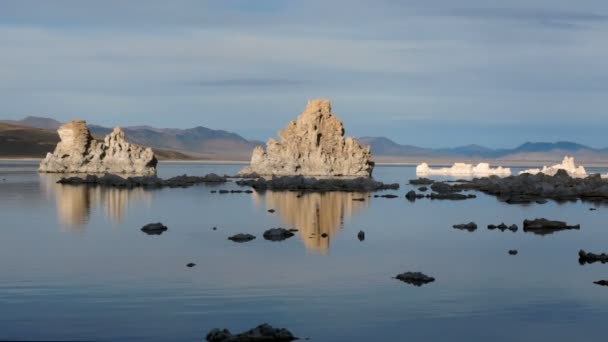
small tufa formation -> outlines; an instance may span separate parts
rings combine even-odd
[[[39,172],[58,173],[119,173],[147,175],[155,175],[157,160],[151,148],[146,148],[131,144],[126,141],[124,133],[120,128],[116,127],[113,132],[106,136],[103,142],[97,141],[93,138],[84,120],[76,120],[62,125],[58,130],[61,141],[57,145],[53,153],[48,153],[45,159],[40,163]]]
[[[331,104],[329,100],[309,100],[305,110],[295,121],[291,121],[285,130],[279,132],[280,142],[271,137],[266,144],[266,150],[260,146],[256,147],[253,151],[250,165],[242,170],[240,174],[246,175],[250,174],[288,176],[294,175],[315,176],[359,176],[370,177],[374,164],[371,160],[371,151],[369,146],[364,147],[353,137],[344,137],[344,128],[342,122],[331,113]]]

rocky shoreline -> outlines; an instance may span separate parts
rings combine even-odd
[[[154,176],[136,176],[124,178],[115,174],[106,174],[102,176],[93,175],[89,175],[82,177],[77,176],[61,178],[57,183],[59,184],[76,185],[103,186],[109,187],[130,188],[142,187],[149,188],[159,188],[168,187],[172,188],[179,187],[190,187],[198,184],[209,183],[221,184],[229,181],[226,176],[221,176],[211,173],[204,176],[193,176],[183,175],[165,179]]]

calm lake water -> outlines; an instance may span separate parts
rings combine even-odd
[[[608,314],[608,288],[592,284],[595,280],[608,279],[608,264],[578,265],[578,249],[608,253],[608,206],[597,206],[598,211],[588,211],[592,204],[579,202],[524,205],[508,205],[480,193],[476,199],[461,201],[404,200],[403,195],[413,187],[404,184],[416,175],[413,167],[377,167],[374,173],[378,180],[401,183],[398,199],[370,198],[362,203],[351,199],[362,194],[306,194],[299,198],[293,193],[216,194],[209,190],[238,188],[235,184],[159,190],[122,190],[55,185],[56,176],[37,174],[36,163],[0,161],[0,340],[202,341],[209,330],[218,326],[238,332],[266,322],[315,341],[575,341],[605,339]],[[158,176],[236,173],[243,166],[187,163],[161,163]],[[581,229],[541,236],[521,231],[523,219],[543,217],[581,224]],[[421,271],[436,278],[435,282],[418,288],[391,278],[404,271]],[[265,241],[261,234],[270,227],[298,228],[297,236],[281,242]],[[145,224],[160,221],[170,228],[161,236],[148,236],[139,230]],[[515,233],[487,230],[487,224],[516,223],[521,229]],[[226,239],[234,233],[251,233],[259,238],[241,245]],[[451,229],[451,225],[474,221],[481,227],[475,233]],[[363,229],[367,238],[361,243],[356,236]],[[519,255],[509,256],[508,249],[518,249]],[[198,265],[192,269],[185,266],[191,261]]]

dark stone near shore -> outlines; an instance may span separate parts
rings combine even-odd
[[[302,176],[283,176],[273,178],[268,180],[262,178],[247,180],[242,180],[235,182],[241,186],[250,186],[256,190],[261,191],[267,190],[282,191],[320,192],[340,191],[351,192],[362,192],[382,190],[396,190],[400,187],[398,183],[389,184],[376,181],[371,178],[360,177],[356,178],[309,178]]]
[[[426,192],[428,189],[428,187],[424,186],[420,187],[417,189],[422,192]]]
[[[212,329],[206,336],[206,340],[209,342],[286,342],[293,341],[297,339],[289,330],[281,328],[275,328],[265,323],[255,328],[239,334],[234,335],[227,329],[219,330],[221,329]]]
[[[365,232],[363,231],[359,231],[357,235],[357,236],[359,240],[360,241],[364,241],[365,239]]]
[[[417,197],[415,191],[411,190],[412,191],[407,192],[405,196],[409,201],[415,201]]]
[[[398,195],[390,194],[383,194],[385,195],[380,195],[381,198],[387,198],[391,199],[400,197]]]
[[[141,231],[149,235],[160,235],[164,232],[168,230],[168,228],[164,225],[162,223],[158,222],[159,223],[153,223],[147,224],[141,228]]]
[[[419,179],[415,179],[409,180],[409,184],[414,185],[430,185],[434,183],[435,181],[432,180],[427,178],[417,178]]]
[[[509,250],[508,253],[510,255],[517,255],[518,253],[518,251],[516,250]]]
[[[587,252],[583,251],[585,250],[580,250],[578,254],[579,254],[579,262],[582,266],[586,263],[590,263],[590,264],[595,262],[606,263],[608,262],[608,254],[604,253],[598,254]]]
[[[565,222],[561,221],[548,220],[544,218],[538,218],[533,220],[524,220],[523,224],[523,228],[524,232],[531,232],[535,234],[542,235],[551,234],[557,231],[575,229],[577,230],[580,229],[580,225],[569,225]]]
[[[255,239],[256,237],[250,234],[244,234],[241,233],[228,237],[228,239],[235,242],[242,243],[250,241]]]
[[[270,229],[265,231],[263,234],[264,239],[271,241],[282,241],[294,236],[294,234],[291,230],[283,228],[272,228]]]
[[[188,187],[199,184],[208,183],[214,183],[218,184],[228,182],[227,178],[211,173],[201,177],[183,175],[166,179],[162,179],[155,176],[137,176],[124,178],[115,174],[106,174],[102,176],[92,175],[88,175],[84,177],[68,177],[62,178],[56,182],[60,184],[77,185],[102,186],[108,187],[131,188],[139,187],[150,188],[159,188],[168,187],[172,188],[179,187]]]
[[[476,195],[472,194],[466,194],[456,193],[447,192],[443,193],[432,193],[426,196],[432,200],[464,200],[469,199],[476,198]]]
[[[600,281],[596,281],[593,283],[599,285],[604,286],[608,286],[608,280],[598,280]]]
[[[435,281],[435,278],[427,275],[420,272],[406,272],[404,273],[399,274],[394,278],[403,282],[417,286],[421,286],[428,283]]]
[[[474,179],[470,181],[451,185],[452,191],[471,190],[480,191],[490,195],[496,196],[507,203],[511,204],[546,203],[547,199],[552,199],[558,201],[569,201],[578,199],[592,201],[608,201],[608,182],[598,174],[591,175],[585,178],[571,178],[565,170],[559,170],[554,176],[546,175],[542,173],[534,175],[526,173],[515,176],[504,177],[492,176]]]
[[[477,228],[477,224],[473,222],[468,222],[470,223],[462,224],[457,224],[452,226],[453,228],[458,229],[466,230],[471,232],[476,230]]]

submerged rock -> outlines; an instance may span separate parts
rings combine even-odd
[[[207,334],[206,339],[209,342],[285,342],[292,341],[297,339],[289,330],[281,328],[275,328],[265,323],[255,328],[239,334],[234,335],[227,329],[219,330],[221,329],[213,329]]]
[[[295,234],[290,230],[283,228],[272,228],[270,229],[265,231],[263,234],[264,239],[272,241],[282,241],[291,237]]]
[[[241,186],[250,186],[259,191],[269,190],[280,191],[320,192],[340,191],[351,192],[364,192],[399,188],[399,184],[386,184],[366,177],[354,178],[306,178],[302,176],[283,176],[281,177],[275,177],[269,180],[264,178],[254,179],[240,180],[235,183]]]
[[[256,238],[254,235],[248,234],[239,233],[232,236],[228,237],[228,239],[235,242],[242,243],[250,241],[255,239]]]
[[[250,166],[241,170],[240,174],[246,175],[250,174],[288,176],[296,175],[313,176],[360,176],[367,177],[371,176],[374,164],[371,160],[370,146],[363,147],[354,137],[344,137],[344,128],[342,123],[331,111],[331,104],[329,100],[318,99],[309,101],[305,110],[295,121],[291,121],[285,130],[279,132],[280,140],[269,139],[264,150],[260,145],[253,150]]]
[[[133,188],[137,187],[152,188],[159,188],[168,187],[172,188],[181,187],[188,187],[205,183],[221,183],[229,181],[224,177],[212,173],[201,177],[184,175],[174,177],[167,179],[162,179],[155,176],[141,176],[124,178],[115,174],[106,174],[102,176],[92,175],[88,175],[84,177],[70,177],[62,178],[56,182],[60,184],[77,185],[103,186],[108,187]],[[219,190],[219,193],[228,193],[231,191],[225,190]]]
[[[599,262],[604,263],[608,262],[608,254],[603,253],[599,254],[592,253],[588,252],[583,251],[585,250],[580,250],[578,254],[579,254],[579,262],[582,266],[586,263],[590,263]]]
[[[523,228],[524,232],[530,232],[541,235],[550,234],[557,231],[563,230],[576,229],[580,229],[580,225],[569,225],[565,222],[561,221],[548,220],[544,218],[539,218],[532,220],[524,220],[523,224]]]
[[[168,230],[168,228],[164,225],[162,223],[158,222],[159,223],[153,223],[147,224],[141,228],[141,231],[149,235],[160,235],[164,232]]]
[[[397,279],[403,282],[417,286],[421,286],[428,283],[435,281],[435,278],[427,275],[420,272],[404,272],[406,273],[399,274],[394,278]]]
[[[470,231],[475,231],[477,228],[477,224],[473,222],[469,222],[469,223],[462,224],[458,224],[451,226],[456,229],[460,229]]]
[[[60,126],[58,133],[61,140],[57,145],[53,153],[47,153],[46,158],[40,162],[39,172],[54,173],[121,173],[147,175],[156,175],[157,160],[151,148],[146,148],[131,144],[127,142],[123,131],[118,127],[105,137],[103,142],[97,141],[93,138],[85,122],[81,120],[75,120]]]

